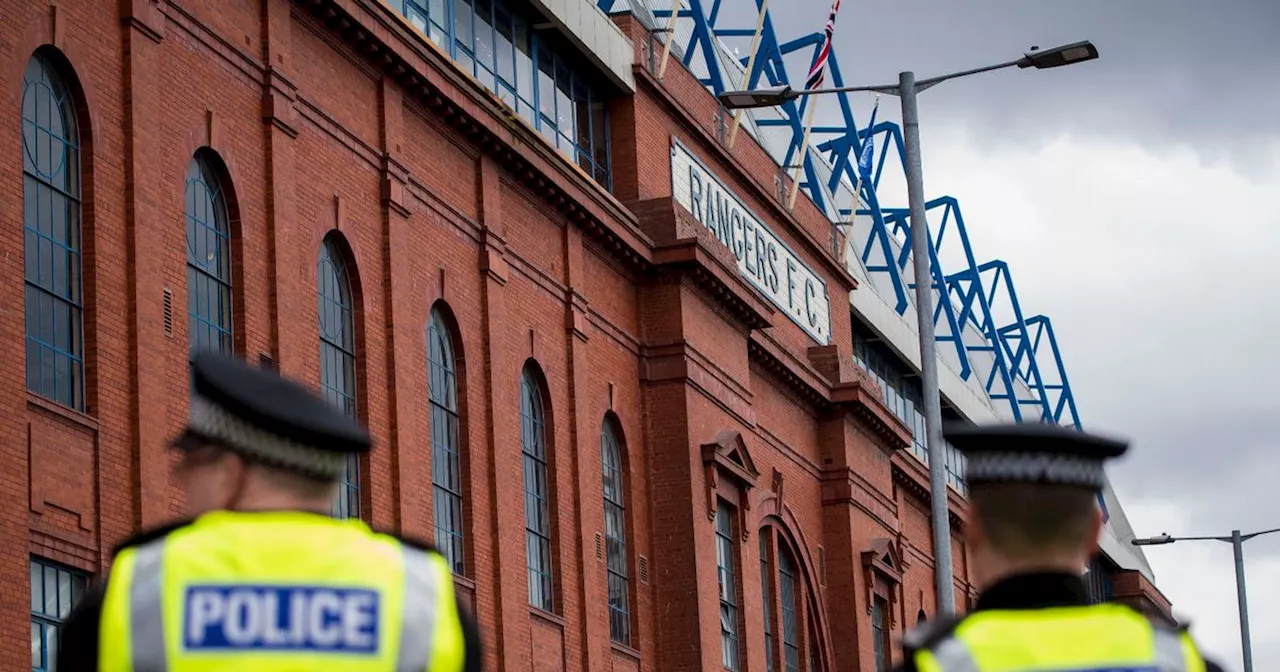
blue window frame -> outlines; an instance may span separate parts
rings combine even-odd
[[[910,375],[905,365],[899,364],[895,356],[860,332],[855,325],[854,338],[854,359],[881,387],[883,401],[890,410],[913,430],[912,453],[926,465],[929,459],[926,438],[926,427],[923,412],[922,392],[918,380]],[[943,447],[947,482],[959,492],[967,493],[967,484],[964,477],[965,457],[947,442]]]
[[[550,491],[542,388],[533,370],[526,365],[521,380],[521,439],[524,467],[527,561],[530,605],[552,613],[555,606],[553,591],[553,569],[551,535]]]
[[[428,329],[429,398],[433,480],[435,537],[436,545],[455,573],[465,575],[464,548],[464,525],[456,364],[450,328],[439,308],[432,308]]]
[[[602,467],[607,579],[610,632],[613,641],[626,646],[631,646],[631,616],[629,608],[629,585],[624,476],[620,442],[612,419],[606,417],[601,434]]]
[[[715,521],[722,649],[722,662],[724,669],[735,672],[739,669],[739,624],[737,598],[738,592],[738,579],[736,573],[733,510],[726,502],[720,501],[717,508]]]
[[[890,648],[888,628],[886,624],[889,607],[887,602],[884,598],[877,596],[873,598],[872,628],[873,636],[873,654],[875,661],[875,672],[889,672],[889,656]]]
[[[22,106],[24,273],[25,284],[26,377],[28,391],[79,411],[85,410],[82,282],[81,167],[78,131],[72,96],[55,65],[39,53],[30,58],[24,74]]]
[[[327,237],[321,247],[317,270],[321,389],[325,398],[353,418],[358,418],[356,390],[356,367],[353,293],[345,255],[332,238]],[[334,517],[359,519],[361,515],[359,457],[351,454],[347,461],[334,508]]]
[[[781,637],[784,655],[784,669],[788,672],[799,672],[800,662],[800,655],[798,637],[798,616],[797,607],[799,595],[797,589],[797,575],[791,553],[785,544],[780,543],[778,558],[780,582],[780,602],[782,621],[782,630]]]
[[[570,160],[607,189],[611,188],[609,133],[606,99],[596,87],[569,65],[577,60],[567,49],[532,28],[536,19],[519,11],[504,0],[392,0],[390,4],[431,40],[446,49],[463,70],[473,75],[542,134]]]
[[[763,619],[765,638],[766,672],[774,672],[775,668],[774,657],[774,645],[772,629],[773,609],[773,602],[770,590],[770,576],[769,551],[766,530],[762,530],[762,534],[758,535],[760,560],[761,588],[763,599]]]
[[[185,194],[185,216],[187,255],[187,282],[190,348],[192,353],[207,350],[231,354],[233,350],[232,262],[231,239],[228,209],[219,175],[205,151],[200,151],[192,160],[187,171]]]
[[[85,573],[63,567],[40,559],[32,558],[30,562],[31,652],[33,672],[53,671],[57,669],[58,636],[60,628],[67,618],[87,587],[88,577]]]
[[[1111,575],[1114,565],[1100,555],[1088,563],[1084,577],[1087,595],[1091,604],[1099,604],[1111,601],[1114,597]]]

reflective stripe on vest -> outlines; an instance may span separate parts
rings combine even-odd
[[[131,649],[133,661],[133,672],[163,672],[168,669],[164,627],[164,558],[165,540],[160,539],[137,548],[134,553],[135,557],[129,595],[130,607],[129,612]]]
[[[172,669],[189,669],[186,663],[173,667],[178,661],[169,659],[170,651],[182,652],[186,625],[166,624],[166,616],[182,620],[183,610],[173,611],[175,604],[187,605],[166,592],[166,582],[174,590],[173,581],[182,579],[166,571],[166,550],[171,548],[165,538],[127,550],[129,562],[117,561],[121,575],[114,578],[127,584],[126,592],[117,594],[129,602],[123,610],[112,610],[127,620],[127,651],[114,650],[102,670],[123,670],[131,672],[168,672]],[[395,646],[394,672],[452,671],[462,669],[461,630],[453,610],[452,577],[446,565],[429,553],[399,544],[403,581],[399,636],[384,641]],[[395,623],[385,612],[379,626],[386,627]],[[167,645],[166,632],[178,635],[172,646]],[[102,643],[107,646],[124,648],[126,643]],[[341,669],[336,659],[334,669]]]
[[[397,672],[422,672],[428,668],[432,652],[431,646],[435,635],[435,622],[439,605],[439,587],[427,554],[417,550],[402,546],[405,578],[402,627],[397,662]]]
[[[1182,644],[1182,638],[1178,633],[1162,630],[1154,630],[1154,665],[1148,668],[1115,668],[1115,672],[1188,672]],[[983,672],[963,641],[953,636],[947,638],[933,648],[932,655],[943,672]]]
[[[1204,672],[1204,663],[1195,646],[1185,633],[1156,628],[1140,614],[1117,605],[1101,605],[1094,607],[1059,608],[1021,612],[997,611],[973,614],[955,628],[952,634],[929,648],[914,653],[918,672],[1046,672],[1050,670],[1068,672]]]

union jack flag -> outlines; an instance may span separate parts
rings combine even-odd
[[[840,5],[840,0],[834,0],[825,26],[823,42],[817,57],[811,68],[806,81],[805,90],[812,90],[820,88],[824,82],[826,65],[831,51],[835,21]]]

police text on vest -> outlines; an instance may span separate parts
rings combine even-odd
[[[374,590],[308,586],[201,585],[188,587],[185,595],[183,619],[184,647],[189,650],[296,650],[372,654],[378,651],[380,624],[380,595]]]

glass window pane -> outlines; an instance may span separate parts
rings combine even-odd
[[[556,87],[555,91],[556,99],[556,124],[558,129],[563,136],[570,139],[575,136],[574,109],[572,102],[572,76],[567,64],[562,59],[556,58]]]
[[[556,96],[554,58],[550,51],[540,45],[538,51],[538,63],[539,67],[538,82],[539,110],[552,124],[556,124]]]
[[[535,99],[533,93],[534,87],[532,53],[533,55],[532,36],[527,23],[519,17],[513,17],[513,41],[515,49],[515,73],[517,89],[521,99],[530,103]]]
[[[471,4],[471,0],[454,0],[454,29],[455,39],[459,46],[465,47],[469,53],[474,49],[472,41],[472,21],[474,11]]]
[[[44,626],[36,622],[31,622],[31,653],[33,670],[44,670],[49,669],[45,663]]]
[[[493,33],[491,0],[474,0],[475,13],[474,34],[474,56],[478,65],[491,71],[495,68],[494,47],[494,37]]]
[[[515,76],[514,51],[511,15],[500,4],[495,12],[494,23],[496,34],[495,51],[497,74],[508,84],[514,86],[516,81]]]

